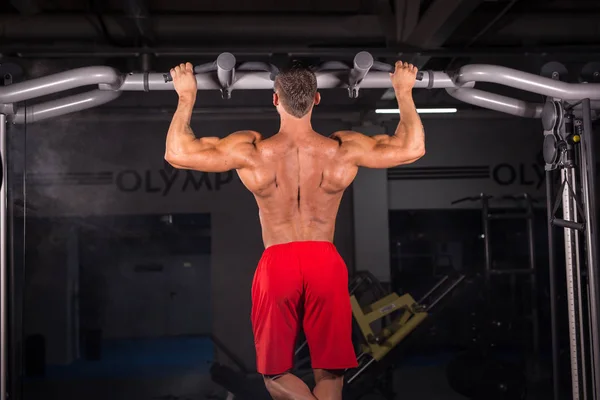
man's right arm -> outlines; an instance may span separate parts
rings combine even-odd
[[[413,162],[425,155],[424,129],[413,100],[412,93],[417,70],[414,66],[408,64],[396,63],[396,70],[392,76],[392,80],[400,112],[400,121],[393,135],[385,135],[367,136],[356,132],[348,131],[336,132],[333,137],[341,142],[341,147],[345,150],[342,154],[358,166],[373,168],[388,168]]]
[[[179,97],[179,102],[168,131],[166,141],[165,160],[178,169],[188,169],[206,172],[224,172],[229,170],[246,168],[252,165],[256,155],[256,145],[261,139],[260,133],[252,131],[242,131],[236,132],[222,139],[215,137],[205,137],[197,138],[191,128],[190,124],[197,91],[197,85],[191,63],[186,63],[171,69],[175,89]]]

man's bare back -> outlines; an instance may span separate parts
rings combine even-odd
[[[356,175],[358,168],[344,160],[340,142],[312,131],[296,136],[280,132],[264,140],[258,139],[255,143],[256,150],[252,156],[252,168],[238,169],[238,174],[244,184],[255,196],[259,209],[260,219],[265,247],[277,244],[298,241],[333,241],[336,217],[343,192],[351,183]]]
[[[266,249],[257,268],[252,288],[252,322],[257,354],[257,371],[264,375],[266,387],[274,399],[323,399],[341,400],[344,375],[337,372],[357,366],[351,335],[351,310],[347,287],[348,272],[342,258],[333,245],[335,221],[343,192],[354,180],[359,167],[388,168],[413,162],[425,154],[423,127],[411,96],[417,69],[408,63],[397,63],[395,72],[390,74],[402,119],[393,135],[366,136],[353,131],[339,131],[327,138],[312,130],[311,119],[313,107],[320,102],[315,74],[308,69],[298,69],[279,74],[275,81],[273,103],[281,118],[279,133],[265,139],[256,131],[239,131],[224,137],[197,137],[189,126],[196,97],[197,85],[191,64],[187,63],[170,70],[179,97],[179,103],[167,135],[165,159],[176,168],[213,172],[236,170],[245,186],[255,195],[259,210],[264,242]],[[316,384],[314,391],[291,372],[294,347],[300,324],[304,330],[310,350]]]

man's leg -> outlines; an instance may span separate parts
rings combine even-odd
[[[256,271],[252,289],[252,323],[254,334],[257,362],[257,371],[264,376],[266,388],[275,400],[315,400],[314,396],[304,382],[288,372],[293,368],[294,349],[300,328],[302,313],[303,281],[293,243],[274,246],[266,249]]]
[[[313,391],[314,396],[319,400],[342,400],[343,378],[344,370],[333,370],[315,369],[314,374],[316,385]]]
[[[284,374],[272,377],[268,376],[264,377],[265,384],[267,389],[273,398],[275,400],[315,400],[315,398],[306,384],[301,379],[290,373]]]
[[[302,266],[303,275],[305,280],[305,311],[303,320],[304,330],[307,339],[311,357],[311,361],[315,376],[316,386],[313,393],[319,400],[342,399],[343,371],[358,366],[352,340],[352,312],[348,290],[348,272],[345,264],[332,243],[315,242],[303,253]]]

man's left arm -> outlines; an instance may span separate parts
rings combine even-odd
[[[396,95],[400,116],[400,121],[393,135],[378,135],[371,137],[353,131],[338,132],[332,136],[341,142],[346,151],[342,153],[357,166],[371,168],[390,168],[400,165],[411,163],[422,157],[425,153],[424,129],[413,100],[412,91],[416,77],[417,69],[409,63],[397,62],[395,71],[391,76],[392,82]]]

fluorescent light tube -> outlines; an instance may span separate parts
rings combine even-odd
[[[449,113],[455,113],[458,111],[457,108],[417,108],[417,112],[420,114],[428,114]],[[377,109],[374,111],[378,114],[399,114],[399,109]]]

